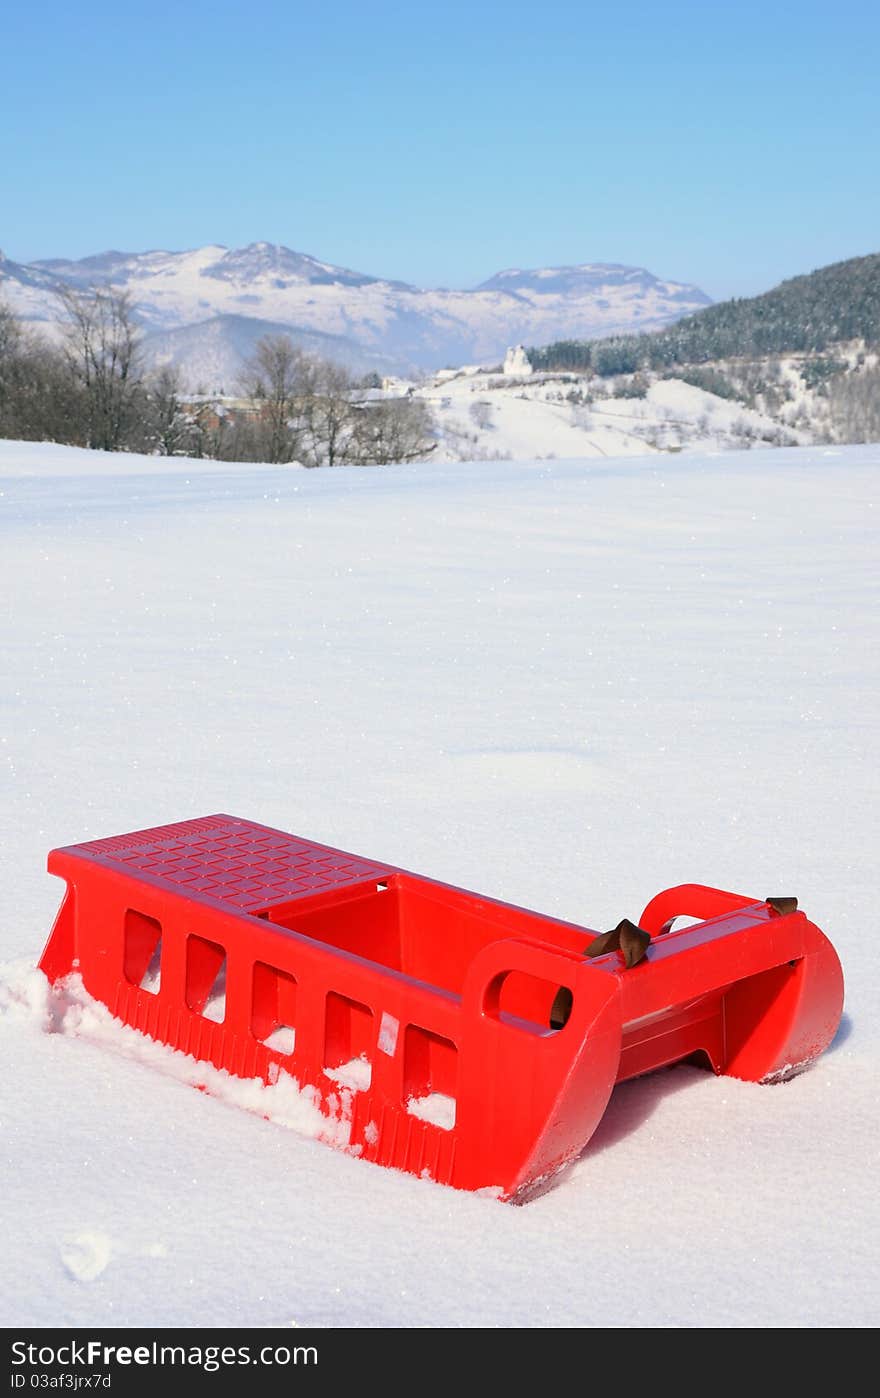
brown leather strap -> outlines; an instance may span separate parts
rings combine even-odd
[[[595,957],[618,949],[623,955],[626,968],[632,968],[643,959],[651,942],[651,935],[628,919],[623,918],[614,930],[598,935],[584,952],[589,957]]]
[[[796,897],[772,897],[764,900],[777,915],[782,916],[787,915],[796,911],[798,906],[798,901]]]
[[[651,941],[650,934],[625,917],[614,929],[599,935],[585,948],[585,956],[592,958],[614,951],[621,951],[626,969],[632,968],[644,958]],[[563,985],[558,990],[550,1011],[549,1028],[561,1029],[570,1017],[573,1001],[572,991]]]

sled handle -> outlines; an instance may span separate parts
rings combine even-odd
[[[653,937],[667,933],[678,917],[690,917],[703,921],[761,903],[762,900],[697,884],[684,884],[660,892],[648,904],[639,920],[639,926]]]

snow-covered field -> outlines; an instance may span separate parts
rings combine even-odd
[[[133,458],[0,442],[2,909],[0,913],[0,1324],[24,1326],[621,1327],[874,1327],[878,1313],[878,962],[875,930],[878,785],[877,489],[880,446],[309,471]],[[520,1209],[379,1168],[324,1145],[295,1101],[250,1110],[189,1086],[187,1067],[72,997],[50,1006],[36,964],[62,892],[44,868],[50,848],[223,810],[599,929],[634,918],[659,888],[693,880],[760,896],[792,893],[838,948],[846,979],[846,1010],[835,1044],[810,1070],[781,1087],[759,1087],[681,1067],[619,1087],[578,1165],[551,1191]]]

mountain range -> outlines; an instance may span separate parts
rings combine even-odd
[[[256,341],[265,333],[286,333],[305,350],[345,364],[354,372],[419,373],[451,365],[500,363],[510,345],[625,334],[659,329],[712,302],[698,287],[659,278],[644,269],[606,263],[500,272],[471,290],[425,289],[335,266],[277,244],[258,242],[237,250],[213,244],[190,251],[129,253],[110,251],[76,260],[53,259],[21,263],[0,256],[0,295],[25,322],[55,335],[60,313],[55,293],[59,285],[83,288],[105,283],[127,291],[144,335],[144,351],[148,364],[177,363],[189,388],[214,391],[232,387]]]

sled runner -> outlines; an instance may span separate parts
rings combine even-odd
[[[86,990],[126,1026],[231,1074],[272,1083],[288,1073],[336,1126],[332,1139],[362,1158],[465,1190],[487,1190],[520,1202],[552,1179],[589,1142],[617,1083],[687,1059],[736,1078],[769,1084],[794,1075],[824,1051],[836,1033],[843,1005],[843,974],[833,945],[790,898],[757,899],[696,884],[658,893],[639,917],[604,934],[235,817],[220,814],[53,850],[47,866],[68,888],[39,964],[51,983],[78,971]]]

